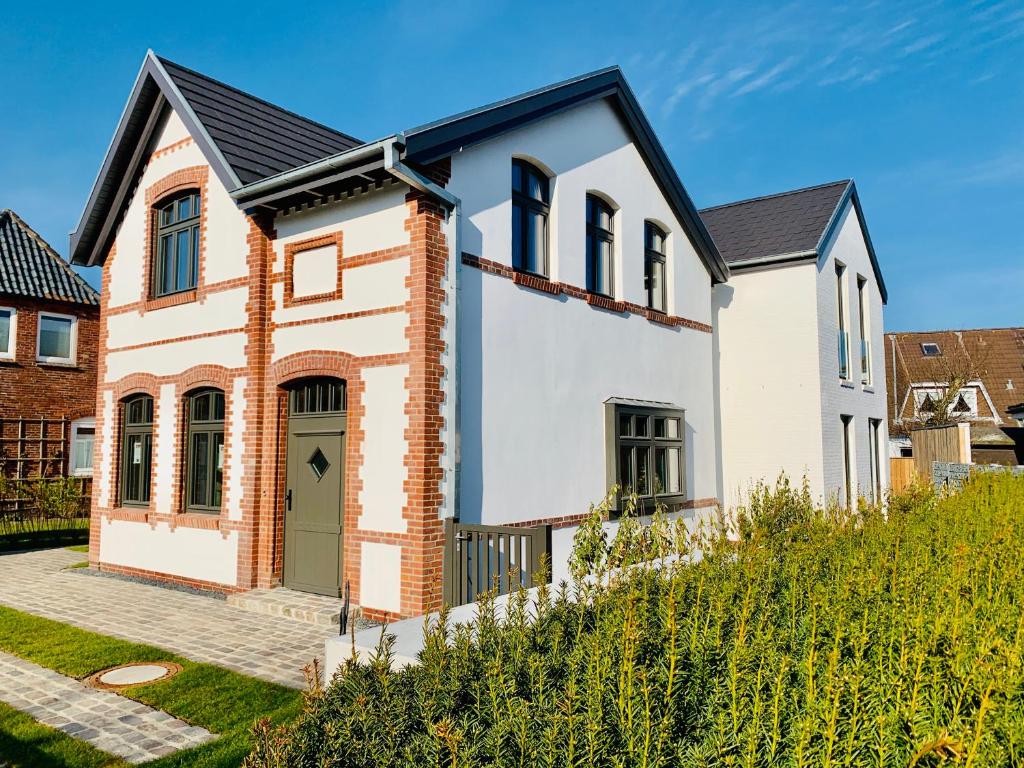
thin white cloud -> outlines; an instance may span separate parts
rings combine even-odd
[[[733,93],[734,96],[740,96],[760,90],[772,84],[784,73],[795,65],[800,58],[796,56],[790,56],[772,67],[764,73],[753,79],[748,81]]]
[[[919,38],[903,47],[902,51],[902,55],[907,56],[923,51],[937,44],[945,39],[945,35],[940,33],[934,33]]]

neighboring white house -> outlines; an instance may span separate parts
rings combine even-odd
[[[731,271],[730,280],[714,288],[716,377],[720,416],[722,501],[729,507],[742,502],[755,482],[772,480],[784,471],[796,484],[806,478],[815,499],[848,503],[858,495],[879,499],[888,484],[885,364],[883,358],[883,307],[888,298],[853,181],[842,181],[701,210],[701,214]]]
[[[723,488],[716,405],[715,295],[730,272],[618,68],[609,68],[371,142],[359,141],[149,53],[71,244],[76,264],[103,264],[96,460],[90,562],[104,570],[230,592],[280,585],[337,596],[345,587],[369,616],[415,616],[438,607],[444,593],[481,562],[464,541],[484,542],[499,564],[530,566],[537,551],[550,550],[555,580],[564,576],[573,535],[588,508],[618,482],[688,518],[714,514]],[[839,234],[833,247],[853,270],[867,274]],[[476,588],[487,585],[488,574],[473,573]]]

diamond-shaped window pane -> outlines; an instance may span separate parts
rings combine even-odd
[[[318,447],[307,462],[318,479],[322,478],[328,469],[330,464],[326,457]]]

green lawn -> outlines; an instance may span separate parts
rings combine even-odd
[[[255,721],[265,716],[277,724],[292,720],[300,711],[302,699],[300,692],[210,665],[193,662],[159,648],[116,639],[0,606],[0,649],[66,675],[81,678],[106,667],[138,661],[172,661],[182,665],[183,671],[169,680],[125,690],[122,694],[220,735],[219,740],[145,764],[150,768],[185,766],[204,768],[238,766],[250,749],[250,732]],[[0,756],[17,755],[14,765],[76,768],[103,765],[112,758],[93,749],[80,749],[81,743],[12,710],[0,710]]]

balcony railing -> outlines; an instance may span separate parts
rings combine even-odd
[[[838,351],[839,373],[840,378],[845,379],[850,379],[849,362],[849,333],[843,330],[838,330]]]

